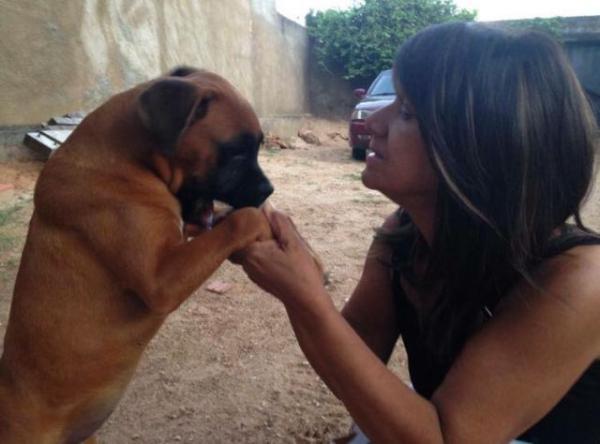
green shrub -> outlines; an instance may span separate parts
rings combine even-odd
[[[350,80],[372,80],[379,71],[391,67],[396,50],[401,43],[428,25],[455,20],[474,20],[476,12],[458,8],[451,0],[365,0],[361,5],[345,10],[311,11],[306,18],[307,30],[312,39],[312,47],[319,66],[326,71]]]

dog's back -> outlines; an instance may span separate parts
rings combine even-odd
[[[140,167],[124,165],[127,157],[119,159],[119,147],[114,144],[107,149],[116,150],[112,156],[108,152],[91,154],[91,159],[80,160],[90,148],[84,144],[88,141],[76,133],[49,160],[39,177],[34,196],[35,207],[31,220],[16,281],[0,364],[0,443],[79,443],[102,424],[115,407],[134,370],[146,344],[160,326],[164,318],[152,316],[136,295],[124,288],[93,249],[89,241],[92,236],[112,236],[111,228],[103,220],[121,196],[128,194],[127,169]],[[95,154],[117,163],[112,171],[104,172],[105,164],[93,168]],[[155,195],[157,190],[143,183],[140,188]],[[84,121],[78,131],[85,131],[89,122]],[[178,211],[174,197],[172,211]],[[110,112],[110,103],[101,113]],[[148,180],[158,182],[147,172]]]

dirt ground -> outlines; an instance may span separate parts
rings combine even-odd
[[[236,266],[226,262],[214,276],[171,316],[148,347],[134,378],[119,406],[98,434],[100,443],[214,443],[237,442],[260,443],[323,443],[346,432],[350,422],[347,412],[319,379],[304,358],[295,340],[281,304],[254,286]],[[303,145],[296,149],[263,149],[259,159],[277,189],[272,198],[275,205],[292,216],[301,231],[321,256],[330,277],[329,290],[337,306],[341,307],[359,278],[365,253],[375,228],[395,207],[382,196],[363,187],[359,176],[365,164],[350,159],[348,143],[339,137],[331,138],[327,134],[333,132],[346,133],[344,122],[314,121],[312,127],[323,142],[323,146]],[[4,333],[14,280],[32,206],[32,188],[43,162],[13,160],[0,163],[0,183],[12,183],[16,188],[0,201],[0,336]],[[585,213],[591,226],[600,229],[600,205],[593,195]],[[407,379],[403,349],[398,345],[390,366],[402,379]],[[232,284],[231,290],[221,295],[207,291],[206,286],[216,280]]]

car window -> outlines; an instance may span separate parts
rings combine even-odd
[[[392,79],[392,70],[384,71],[378,76],[369,89],[367,95],[372,96],[391,95],[395,95],[395,92]]]

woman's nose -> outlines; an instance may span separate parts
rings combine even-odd
[[[367,131],[374,136],[381,136],[385,134],[385,130],[386,126],[384,121],[383,116],[382,110],[378,110],[372,114],[366,119],[365,124]]]

